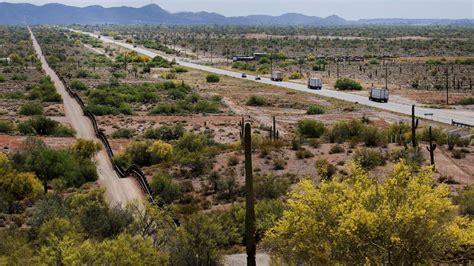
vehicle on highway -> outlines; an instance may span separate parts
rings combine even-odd
[[[386,102],[384,103],[388,102],[389,98],[389,93],[388,89],[382,88],[372,88],[370,89],[369,100],[371,101]]]
[[[322,89],[322,80],[318,78],[309,78],[308,83],[308,88],[310,89],[314,89],[318,90]]]
[[[255,75],[255,80],[261,80],[261,78],[258,74],[256,77]]]
[[[243,78],[247,78],[247,77],[246,73],[242,73],[241,77]]]
[[[279,71],[273,71],[271,75],[271,80],[274,81],[282,81],[283,79],[283,73]]]
[[[137,45],[135,44],[132,46],[135,48],[137,48]]]

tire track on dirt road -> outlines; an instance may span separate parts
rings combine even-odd
[[[104,148],[102,148],[96,156],[97,165],[97,169],[99,177],[99,184],[106,189],[105,196],[108,203],[112,206],[120,205],[123,206],[132,201],[143,202],[144,196],[137,181],[133,178],[119,178],[112,165]],[[76,131],[76,137],[100,142],[96,137],[91,121],[85,116],[79,104],[67,92],[65,86],[54,71],[48,64],[39,44],[30,28],[29,29],[34,48],[38,57],[41,61],[42,67],[46,74],[50,76],[55,85],[57,91],[61,96],[63,100],[64,109],[66,117],[71,125]]]

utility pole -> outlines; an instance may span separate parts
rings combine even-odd
[[[446,75],[446,104],[449,105],[449,72],[448,72],[449,70],[447,66],[445,73]]]
[[[385,89],[389,90],[388,89],[388,67],[386,62],[384,62],[385,66]]]

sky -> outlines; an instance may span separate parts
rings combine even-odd
[[[149,4],[154,3],[171,12],[190,11],[194,12],[203,11],[214,12],[228,16],[240,16],[258,14],[279,15],[285,13],[292,12],[324,17],[332,15],[337,15],[347,19],[372,18],[447,18],[454,19],[465,18],[474,19],[474,0],[104,0],[100,1],[86,0],[5,0],[6,2],[17,3],[22,3],[26,2],[39,5],[53,2],[76,6],[100,5],[105,7],[118,6],[129,6],[138,7]]]

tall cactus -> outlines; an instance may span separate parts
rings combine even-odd
[[[244,137],[245,137],[244,135],[245,131],[244,133],[245,121],[243,115],[240,122],[239,120],[240,133],[239,131],[239,133],[241,144],[243,148],[244,142]]]
[[[431,165],[435,165],[434,158],[434,151],[436,150],[437,146],[437,145],[433,143],[432,132],[432,128],[430,125],[429,130],[429,147],[426,147],[430,154],[431,164]]]
[[[245,126],[244,148],[245,160],[245,181],[246,203],[245,229],[246,243],[247,261],[247,265],[252,266],[256,266],[256,246],[255,233],[256,229],[255,214],[254,206],[255,202],[253,184],[252,161],[251,133],[251,126],[249,122]]]
[[[420,119],[415,118],[415,105],[412,105],[412,128],[411,126],[412,134],[412,144],[413,148],[415,148],[417,147],[416,136],[416,129],[418,128],[419,120]]]
[[[273,125],[272,129],[273,133],[272,131],[273,140],[277,140],[278,139],[276,127],[276,119],[274,115],[273,118]]]

